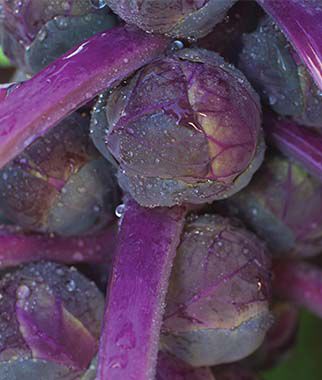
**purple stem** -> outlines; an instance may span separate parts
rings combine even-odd
[[[148,209],[141,207],[131,200],[126,203],[124,216],[121,223],[119,235],[119,244],[116,251],[113,271],[108,288],[107,300],[103,330],[101,335],[98,370],[96,380],[153,380],[157,361],[160,329],[164,310],[164,303],[170,272],[183,227],[186,212],[184,208],[177,207],[170,209],[164,208]]]
[[[105,263],[112,260],[116,242],[117,229],[116,225],[111,225],[101,232],[94,235],[87,235],[75,237],[62,237],[54,235],[40,234],[28,234],[13,226],[0,226],[0,269],[15,266],[33,261],[46,260],[68,264],[75,263]]]
[[[283,153],[292,157],[297,161],[311,174],[322,181],[322,135],[305,127],[300,126],[291,121],[281,119],[268,115],[264,122],[266,132],[268,137],[275,146]]]
[[[7,91],[7,96],[0,103],[0,168],[17,155],[37,138],[53,127],[62,119],[103,91],[119,82],[163,52],[168,44],[168,39],[163,37],[150,35],[130,27],[117,27],[94,36],[67,53],[29,80]]]
[[[274,291],[278,296],[293,302],[299,306],[303,306],[320,317],[322,317],[322,270],[314,265],[302,261],[288,260],[281,260],[276,262],[273,269],[274,277]]]
[[[320,0],[256,0],[274,20],[286,35],[302,60],[306,65],[315,81],[318,87],[322,90],[322,9]]]

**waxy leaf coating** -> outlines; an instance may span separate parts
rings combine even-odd
[[[50,379],[61,380],[56,371],[67,375],[71,372],[78,373],[87,369],[97,350],[100,327],[103,311],[103,296],[93,284],[73,268],[68,268],[48,262],[28,265],[5,275],[0,282],[1,297],[0,302],[0,379],[8,379],[1,374],[12,373],[8,378],[9,379],[20,371],[25,365],[27,373],[31,367],[41,367],[35,370],[40,377],[51,371],[55,374]],[[29,374],[23,378],[31,379]]]
[[[47,135],[38,139],[20,155],[2,169],[0,173],[0,207],[9,219],[29,230],[45,232],[56,232],[63,235],[74,235],[105,225],[114,219],[114,210],[118,202],[118,190],[114,178],[114,171],[111,165],[99,155],[88,137],[88,118],[75,114],[66,119]]]
[[[141,206],[171,206],[185,202],[198,204],[228,197],[246,186],[263,160],[264,146],[261,125],[261,113],[258,97],[242,74],[216,54],[205,50],[193,49],[185,49],[167,57],[161,58],[146,66],[124,84],[118,87],[107,97],[106,107],[94,112],[94,117],[99,113],[94,126],[93,139],[102,153],[105,144],[105,157],[110,158],[110,152],[119,164],[119,183]]]
[[[149,32],[166,34],[172,37],[179,37],[183,38],[190,37],[199,37],[208,34],[214,26],[223,19],[226,13],[237,0],[140,0],[108,0],[107,3],[113,10],[117,14],[129,24],[133,24],[144,30]]]
[[[227,203],[233,213],[241,217],[262,239],[266,241],[272,253],[276,256],[295,256],[300,257],[313,256],[322,252],[322,183],[307,173],[303,168],[293,161],[277,154],[269,155],[263,165],[248,187],[230,199]]]
[[[206,215],[193,218],[187,221],[174,264],[167,297],[167,304],[162,331],[161,344],[168,351],[194,366],[215,365],[236,361],[249,355],[260,346],[271,323],[269,308],[270,294],[270,258],[263,243],[252,233],[243,228],[239,223],[217,215]]]

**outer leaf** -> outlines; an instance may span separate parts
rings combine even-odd
[[[271,290],[270,271],[270,258],[264,244],[253,234],[234,221],[217,215],[190,216],[187,220],[175,260],[166,301],[167,305],[162,331],[161,344],[168,351],[195,367],[215,365],[232,362],[242,359],[252,353],[260,346],[271,323],[269,304]]]
[[[274,266],[274,290],[277,295],[291,301],[300,306],[303,306],[322,318],[322,270],[311,264],[299,261],[286,260],[276,262]]]
[[[7,92],[7,96],[0,104],[0,168],[4,165],[38,137],[54,126],[62,119],[87,102],[104,90],[122,80],[134,71],[148,62],[163,51],[167,44],[167,39],[148,35],[142,32],[128,28],[118,27],[94,36],[67,53],[31,79]]]
[[[78,369],[86,369],[90,363],[96,352],[97,346],[97,342],[95,338],[78,319],[66,309],[62,303],[62,300],[56,297],[44,286],[39,286],[37,292],[30,294],[29,288],[24,285],[17,289],[18,299],[16,303],[16,314],[20,331],[24,339],[32,353],[33,358],[56,362],[60,364]],[[37,305],[33,307],[30,305]]]
[[[322,136],[314,131],[301,127],[290,121],[275,118],[270,115],[267,115],[265,123],[265,127],[269,138],[276,147],[285,154],[294,158],[311,174],[321,180],[322,180]]]
[[[168,281],[172,264],[183,226],[185,212],[184,208],[162,209],[143,209],[133,201],[128,201],[120,229],[119,244],[116,254],[113,271],[109,285],[103,331],[101,337],[97,380],[150,380],[154,379],[159,341],[159,336]]]
[[[322,25],[321,21],[322,17],[322,6],[320,0],[256,0],[275,21],[287,36],[301,58],[308,68],[320,89],[322,90]]]
[[[116,240],[116,225],[108,226],[103,232],[92,235],[87,235],[80,237],[62,237],[54,235],[31,234],[23,233],[19,228],[12,226],[4,226],[0,227],[0,268],[6,268],[33,261],[46,260],[60,262],[68,264],[72,263],[91,262],[98,262],[103,263],[111,260],[114,251]]]

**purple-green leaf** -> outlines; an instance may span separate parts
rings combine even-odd
[[[322,9],[320,0],[256,0],[274,20],[286,35],[293,46],[301,58],[308,68],[317,85],[322,90]]]
[[[45,286],[38,286],[37,292],[31,293],[29,288],[25,285],[21,285],[17,290],[16,314],[22,336],[32,353],[33,358],[56,362],[60,364],[78,369],[86,369],[97,351],[97,341],[84,325],[64,307],[61,300],[53,295]]]
[[[119,243],[115,257],[114,265],[108,289],[107,300],[104,322],[100,345],[97,380],[150,380],[154,379],[159,341],[159,336],[164,308],[164,304],[170,272],[183,227],[185,212],[185,208],[176,208],[168,209],[164,208],[148,209],[142,208],[133,201],[129,201],[126,206],[119,233]]]
[[[67,53],[29,80],[7,91],[7,95],[0,105],[0,167],[2,167],[38,137],[54,126],[65,117],[107,88],[119,82],[151,60],[166,48],[168,40],[160,36],[153,36],[129,27],[117,27],[94,36]]]

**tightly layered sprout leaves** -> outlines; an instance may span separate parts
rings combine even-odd
[[[280,365],[296,343],[299,326],[299,305],[322,316],[322,274],[319,257],[322,250],[322,145],[319,136],[322,125],[322,36],[322,7],[318,0],[260,0],[252,2],[225,0],[0,0],[0,43],[17,71],[0,90],[0,380],[262,380],[266,370]]]
[[[305,257],[318,255],[322,250],[322,186],[320,182],[308,174],[296,163],[278,154],[273,154],[268,157],[250,185],[244,190],[235,195],[227,204],[232,214],[238,215],[267,243],[273,255],[282,257],[289,256]]]
[[[270,18],[266,17],[260,24],[255,32],[245,35],[243,39],[243,48],[239,58],[239,66],[257,90],[270,105],[274,111],[283,116],[289,116],[299,123],[305,126],[319,128],[322,124],[322,104],[321,99],[322,95],[321,91],[314,82],[307,70],[294,50],[283,34]]]
[[[6,54],[19,67],[30,73],[35,73],[46,66],[74,46],[97,33],[107,29],[111,28],[117,24],[117,18],[106,8],[101,10],[94,8],[89,0],[73,0],[69,1],[63,0],[40,0],[26,1],[6,0],[4,3],[4,18],[1,35],[2,35],[2,45]]]
[[[113,11],[128,23],[133,24],[148,32],[165,34],[172,37],[187,38],[194,38],[201,37],[209,33],[215,25],[223,19],[226,13],[237,0],[142,0],[108,0],[107,2]]]
[[[105,110],[98,109],[99,117],[94,127],[107,131],[105,138],[108,158],[112,154],[119,164],[119,181],[124,190],[129,192],[137,202],[144,206],[171,206],[185,202],[192,203],[204,203],[228,197],[247,185],[251,178],[262,162],[264,151],[263,133],[260,124],[261,118],[260,107],[257,96],[241,72],[225,63],[221,57],[209,51],[194,49],[185,49],[169,57],[159,59],[138,72],[129,82],[115,89],[107,99]],[[94,133],[94,141],[99,147],[104,132]]]
[[[44,232],[54,232],[64,235],[73,235],[83,233],[109,223],[114,219],[114,210],[119,201],[117,185],[114,176],[114,168],[97,153],[88,136],[88,117],[77,114],[73,115],[66,119],[47,135],[39,139],[14,160],[1,170],[0,181],[0,207],[7,218],[28,230]]]
[[[0,327],[1,336],[0,343],[1,350],[0,361],[0,378],[4,380],[16,379],[17,374],[24,373],[24,379],[34,379],[35,375],[42,379],[58,380],[62,378],[73,379],[88,367],[97,349],[98,340],[104,305],[103,296],[91,282],[72,268],[67,268],[50,262],[29,265],[3,276],[0,283],[1,294],[0,307],[1,312]]]
[[[167,350],[194,366],[213,365],[236,361],[247,356],[259,347],[271,323],[271,317],[269,312],[270,290],[270,258],[263,243],[253,234],[244,229],[240,224],[217,215],[205,215],[197,217],[190,217],[186,223],[172,271],[167,298],[167,306],[164,319],[164,334],[161,340]]]

